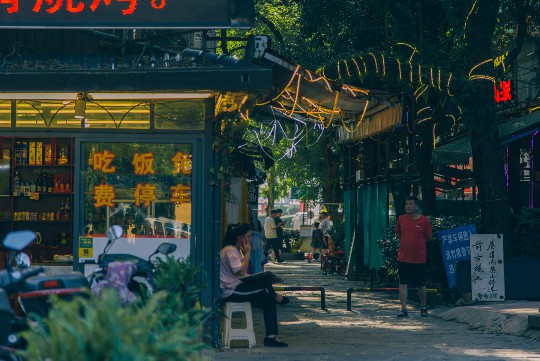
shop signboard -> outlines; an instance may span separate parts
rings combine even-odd
[[[470,260],[470,237],[472,234],[476,234],[476,228],[474,224],[472,224],[445,230],[441,230],[437,232],[437,237],[441,242],[441,249],[443,261],[446,271],[449,287],[453,288],[457,287],[456,265],[458,261],[466,260]]]
[[[79,257],[82,258],[93,258],[93,238],[91,237],[79,237]]]
[[[505,297],[504,265],[503,246],[503,236],[495,234],[477,234],[471,236],[470,242],[471,256],[471,273],[472,299],[476,301],[504,301]]]
[[[103,0],[1,0],[0,5],[0,27],[5,28],[102,28],[185,28],[197,29],[212,28],[248,28],[252,26],[254,14],[254,0]]]

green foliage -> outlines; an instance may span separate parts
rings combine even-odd
[[[447,281],[441,251],[441,240],[438,239],[437,234],[438,230],[444,230],[470,224],[476,224],[478,228],[479,217],[456,217],[452,216],[446,217],[443,216],[439,217],[428,216],[432,224],[433,236],[432,240],[428,241],[426,250],[428,271],[427,272],[428,279],[433,284],[442,285],[447,286]],[[377,242],[383,255],[384,260],[384,264],[387,269],[390,276],[397,277],[397,257],[399,246],[399,241],[395,232],[396,222],[391,222],[385,230],[383,235]]]
[[[540,239],[538,236],[540,233],[540,208],[523,208],[517,218],[516,236],[514,254],[519,257],[536,257],[540,256]]]
[[[157,290],[161,290],[166,291],[165,306],[163,312],[166,312],[165,319],[175,321],[175,318],[187,316],[189,322],[195,325],[207,312],[200,308],[199,300],[199,296],[201,288],[197,282],[197,277],[201,275],[201,271],[200,267],[192,267],[189,260],[178,260],[168,255],[165,260],[158,259],[155,269],[154,282]]]
[[[28,341],[28,349],[21,353],[25,359],[31,361],[51,360],[58,361],[70,361],[75,359],[83,361],[157,361],[180,360],[202,360],[201,351],[206,347],[201,341],[201,326],[193,326],[187,317],[175,317],[175,322],[167,321],[168,313],[163,311],[168,295],[165,291],[155,294],[147,303],[121,307],[118,298],[114,292],[105,292],[98,298],[92,295],[87,298],[78,298],[68,301],[53,299],[48,319],[38,319],[31,326],[30,330],[23,332],[22,336]]]
[[[335,222],[329,232],[330,235],[334,244],[334,250],[336,251],[341,250],[345,250],[345,222]]]

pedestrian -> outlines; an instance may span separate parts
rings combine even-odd
[[[399,296],[402,309],[398,317],[408,317],[407,304],[407,289],[408,285],[414,286],[418,287],[418,294],[420,301],[421,317],[427,317],[428,315],[426,304],[426,276],[427,272],[426,259],[426,244],[432,237],[432,225],[428,218],[419,213],[419,201],[417,197],[411,196],[406,199],[405,208],[405,214],[399,216],[395,229],[397,238],[400,240],[400,244],[397,258],[398,264],[399,288]]]
[[[279,252],[275,249],[277,249],[277,235],[275,219],[277,215],[277,210],[272,210],[269,216],[265,219],[264,228],[265,235],[266,239],[266,245],[267,251],[271,249],[274,251],[274,260],[279,261]]]
[[[310,245],[312,249],[311,255],[314,260],[319,260],[320,254],[322,253],[323,241],[323,232],[319,227],[319,222],[315,222],[313,225],[312,236],[312,240]],[[318,250],[318,253],[315,252]]]
[[[289,302],[288,298],[284,296],[276,294],[269,279],[264,278],[250,282],[242,283],[242,277],[246,276],[252,251],[250,242],[252,235],[252,230],[249,224],[244,223],[242,224],[230,224],[227,228],[223,243],[224,245],[220,253],[220,286],[222,302],[250,302],[252,306],[262,309],[266,331],[266,336],[264,339],[264,345],[271,347],[286,347],[289,345],[281,341],[277,338],[278,332],[277,311],[276,304],[285,304]]]
[[[281,251],[283,246],[284,236],[284,228],[285,224],[282,220],[281,218],[283,211],[280,209],[276,209],[276,216],[274,220],[276,227],[276,231],[277,239],[275,243],[274,252],[276,255],[276,260],[279,264],[280,263],[284,261],[281,257]]]
[[[320,213],[319,218],[320,220],[319,229],[321,229],[323,234],[323,250],[327,250],[328,248],[328,242],[330,226],[330,222],[328,218],[328,213],[324,211]]]
[[[257,219],[257,225],[251,224],[252,228],[252,235],[251,242],[252,250],[250,260],[250,265],[248,271],[249,274],[253,274],[263,272],[264,268],[265,261],[264,250],[264,244],[262,234],[262,227],[261,223]]]

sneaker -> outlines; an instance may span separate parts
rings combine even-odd
[[[281,301],[277,301],[277,300],[276,298],[276,303],[280,305],[285,305],[289,303],[290,301],[290,299],[286,296],[282,296],[282,297]]]
[[[265,337],[264,340],[264,346],[273,347],[288,347],[288,344],[280,341],[278,339],[274,337],[274,338]]]
[[[396,316],[399,317],[408,317],[408,311],[404,309],[402,309],[402,311]]]
[[[421,317],[428,317],[428,312],[426,307],[422,307],[421,310]]]

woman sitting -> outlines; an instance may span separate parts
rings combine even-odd
[[[224,246],[220,253],[220,286],[223,298],[222,302],[250,302],[252,306],[262,309],[264,317],[266,332],[266,336],[264,340],[264,345],[272,347],[288,347],[287,343],[282,342],[277,339],[278,329],[276,303],[285,303],[286,298],[282,296],[277,296],[269,280],[263,280],[246,283],[242,282],[241,278],[247,274],[251,252],[251,244],[252,230],[249,224],[232,224],[228,226],[224,239]]]

